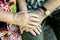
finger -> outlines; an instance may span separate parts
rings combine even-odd
[[[33,29],[39,36],[40,33],[36,27],[34,27]]]
[[[26,28],[25,25],[24,27],[20,27],[20,29]]]
[[[33,13],[29,15],[32,17],[39,18],[39,16],[35,14],[34,15]]]
[[[40,27],[41,29],[41,25],[37,25]]]
[[[36,26],[29,25],[27,25],[28,28],[32,29]]]
[[[21,34],[23,34],[23,30],[21,28],[20,30]]]
[[[31,29],[33,26],[31,25],[27,25],[24,27],[20,27],[21,30],[25,30],[29,28]]]
[[[36,33],[32,30],[28,29],[27,31],[26,29],[26,32],[30,32],[32,35],[36,36]]]
[[[30,28],[26,27],[21,29],[24,31],[26,30]]]
[[[23,34],[23,30],[21,30],[21,34]]]
[[[30,21],[30,22],[41,23],[39,21],[31,20]]]
[[[36,28],[37,28],[39,32],[42,32],[41,27],[37,26]]]
[[[35,18],[31,17],[30,20],[30,21],[34,21],[39,23],[40,21],[40,19]]]
[[[38,26],[39,24],[40,23],[30,22],[29,21],[28,25],[33,26]]]

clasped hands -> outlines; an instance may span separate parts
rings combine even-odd
[[[42,32],[40,24],[39,16],[38,15],[31,12],[20,12],[16,14],[15,13],[14,19],[16,24],[20,26],[20,30],[22,35],[24,31],[29,32],[33,35],[41,34],[39,33]]]

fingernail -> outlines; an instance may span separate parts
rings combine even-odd
[[[32,34],[35,36],[36,36],[36,34]]]
[[[39,31],[42,32],[42,30]]]
[[[38,34],[40,34],[39,31]]]

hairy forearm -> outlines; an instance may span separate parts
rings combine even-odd
[[[13,14],[11,14],[11,13],[0,10],[0,21],[6,22],[10,24],[14,24],[15,23],[13,19]]]
[[[57,8],[60,4],[60,0],[48,0],[45,4],[44,6],[49,10],[52,12],[56,9],[54,8]]]
[[[25,26],[26,22],[28,19],[27,20],[28,14],[26,16],[26,12],[19,12],[15,14],[11,14],[13,13],[2,11],[0,8],[0,21],[6,22],[10,24],[15,24],[21,26]],[[26,21],[25,22],[25,20],[26,20]],[[25,24],[24,25],[24,23],[25,23]]]

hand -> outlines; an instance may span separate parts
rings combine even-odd
[[[20,27],[26,26],[29,19],[29,15],[25,12],[20,12],[14,15],[14,18],[16,25],[22,26]]]
[[[34,35],[39,34],[41,34],[39,33],[43,31],[41,29],[41,25],[42,21],[48,16],[44,15],[44,14],[41,10],[38,10],[34,12],[38,14],[29,13],[30,19],[30,21],[29,21],[27,26],[25,27],[20,28],[21,32],[22,34],[24,30],[27,32],[29,32]]]
[[[26,32],[30,32],[33,36],[36,36],[38,34],[39,36],[41,31],[42,33],[41,26],[33,26],[29,25],[32,27],[28,27],[28,26],[24,28],[20,28],[21,33],[22,35],[25,29]]]
[[[32,33],[32,35],[40,34],[40,32],[42,32],[39,26],[40,24],[39,16],[35,14],[32,13],[26,13],[26,14],[24,14],[25,16],[24,17],[23,20],[21,20],[22,22],[21,22],[20,29],[21,29],[21,33],[23,33],[23,31],[26,31]],[[20,16],[20,17],[22,17]],[[22,13],[23,14],[23,13]],[[20,14],[21,15],[21,14]]]
[[[23,31],[26,31],[32,33],[33,35],[40,34],[41,31],[40,27],[38,26],[40,23],[39,23],[39,16],[35,14],[32,13],[27,13],[24,19],[25,19],[25,21],[22,20],[23,21],[23,24],[21,24],[22,25],[20,28],[21,29],[21,33],[23,33]],[[23,10],[28,11],[25,0],[18,0],[20,9],[22,12]],[[23,4],[21,5],[21,4]],[[24,8],[23,8],[24,7]],[[24,23],[25,22],[25,23]],[[24,25],[24,26],[23,26]]]

